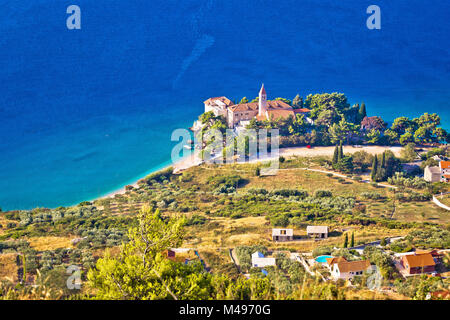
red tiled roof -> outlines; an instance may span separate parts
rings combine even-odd
[[[213,97],[208,99],[204,101],[205,105],[206,103],[210,103],[216,100],[218,100],[222,102],[227,106],[230,106],[234,104],[233,102],[224,96],[220,96],[222,97]]]
[[[430,292],[431,297],[437,299],[450,299],[450,291],[446,290],[440,290],[438,291]]]
[[[258,102],[251,102],[253,103],[236,104],[229,107],[229,109],[233,112],[237,112],[253,110],[255,111],[259,109],[259,105]],[[267,101],[267,110],[269,111],[275,109],[287,109],[292,111],[293,110],[291,106],[284,102],[279,100],[270,100],[272,101]]]
[[[273,109],[286,109],[293,110],[293,108],[289,105],[283,101],[279,100],[270,100],[272,101],[267,101],[267,106],[268,110]]]
[[[450,167],[450,161],[440,161],[440,165],[441,169],[449,169]]]
[[[293,109],[294,113],[308,113],[312,110],[305,108],[301,108],[297,109]]]
[[[288,118],[289,116],[293,116],[295,115],[293,111],[291,110],[282,109],[282,110],[276,110],[271,109],[273,110],[268,110],[268,114],[269,118],[274,119],[284,118]]]
[[[261,94],[266,94],[265,87],[264,89],[264,85],[263,83],[260,91]]]
[[[434,266],[435,264],[434,260],[431,254],[430,253],[427,253],[423,254],[419,254],[405,255],[404,257],[406,260],[410,268],[417,267]]]
[[[258,109],[258,103],[256,102],[252,103],[250,103],[238,104],[230,106],[229,109],[233,112],[252,111],[257,111]]]
[[[367,270],[370,266],[370,261],[368,260],[363,260],[359,261],[352,261],[348,262],[344,261],[342,262],[338,262],[337,265],[339,269],[339,271],[345,273],[349,272],[362,271]]]
[[[347,262],[346,258],[344,257],[335,257],[331,258],[326,258],[327,264],[331,266],[332,265],[336,263],[343,262]]]
[[[435,249],[429,250],[416,249],[415,252],[415,254],[425,254],[429,253],[430,254],[434,257],[437,256],[437,257],[442,255]]]

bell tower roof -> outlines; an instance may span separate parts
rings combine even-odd
[[[262,86],[260,90],[260,94],[262,94],[266,95],[266,93],[265,88],[263,83]]]

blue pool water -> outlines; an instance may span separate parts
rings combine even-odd
[[[315,258],[315,261],[319,263],[325,263],[327,258],[333,258],[333,256],[327,255],[321,255],[323,256],[319,256]]]
[[[3,2],[0,23],[0,206],[3,210],[70,205],[106,194],[169,162],[173,143],[169,139],[174,128],[188,127],[203,109],[202,101],[212,96],[225,95],[232,99],[253,98],[264,81],[269,98],[338,91],[346,93],[351,103],[365,101],[369,115],[379,115],[388,121],[403,114],[414,118],[424,112],[439,112],[445,128],[450,128],[450,24],[448,20],[450,1],[376,1],[382,11],[382,29],[375,31],[366,29],[366,9],[372,2],[357,0],[282,0],[278,1],[258,0],[238,1],[194,0],[190,1],[150,0],[76,0],[82,15],[82,30],[66,29],[66,2],[46,0],[25,1],[11,0]]]

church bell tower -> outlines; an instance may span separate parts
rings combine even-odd
[[[264,85],[263,83],[260,91],[259,94],[259,110],[258,115],[260,116],[265,115],[265,114],[267,110],[267,97],[266,92],[265,90]]]

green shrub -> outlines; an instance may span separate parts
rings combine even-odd
[[[419,193],[412,191],[404,191],[406,192],[402,192],[396,193],[395,198],[400,201],[402,202],[419,201],[427,201],[431,200],[432,196],[430,193]]]
[[[179,177],[179,181],[182,182],[188,182],[192,181],[193,177],[193,174],[189,172],[183,172],[183,174]]]
[[[9,222],[10,223],[7,223],[6,227],[8,228],[6,229],[11,229],[16,227],[18,225],[15,223]]]
[[[207,219],[207,218],[201,215],[197,214],[193,214],[189,219],[187,219],[185,226],[198,225],[202,225],[206,223]]]
[[[316,248],[312,251],[312,256],[315,258],[322,255],[331,255],[333,248],[332,247],[324,246],[320,246]]]
[[[386,197],[380,194],[381,193],[373,192],[364,192],[360,194],[362,198],[366,199],[377,200],[385,199]]]
[[[169,180],[173,173],[173,167],[169,167],[169,168],[158,171],[147,176],[139,181],[138,184],[154,184],[154,182],[159,183],[163,182],[165,180]]]
[[[388,183],[394,185],[408,187],[418,189],[423,189],[430,188],[432,184],[428,182],[421,178],[417,177],[411,178],[405,177],[404,173],[402,172],[396,172],[394,176],[388,178]]]
[[[264,195],[268,194],[268,191],[266,189],[262,188],[250,188],[246,190],[248,191],[247,192],[254,195]]]
[[[308,196],[308,194],[306,191],[294,189],[276,189],[272,191],[271,190],[270,195],[272,195],[286,197],[295,196],[299,197],[304,198]]]
[[[332,197],[332,192],[327,190],[316,190],[314,196],[315,197],[317,198]]]

